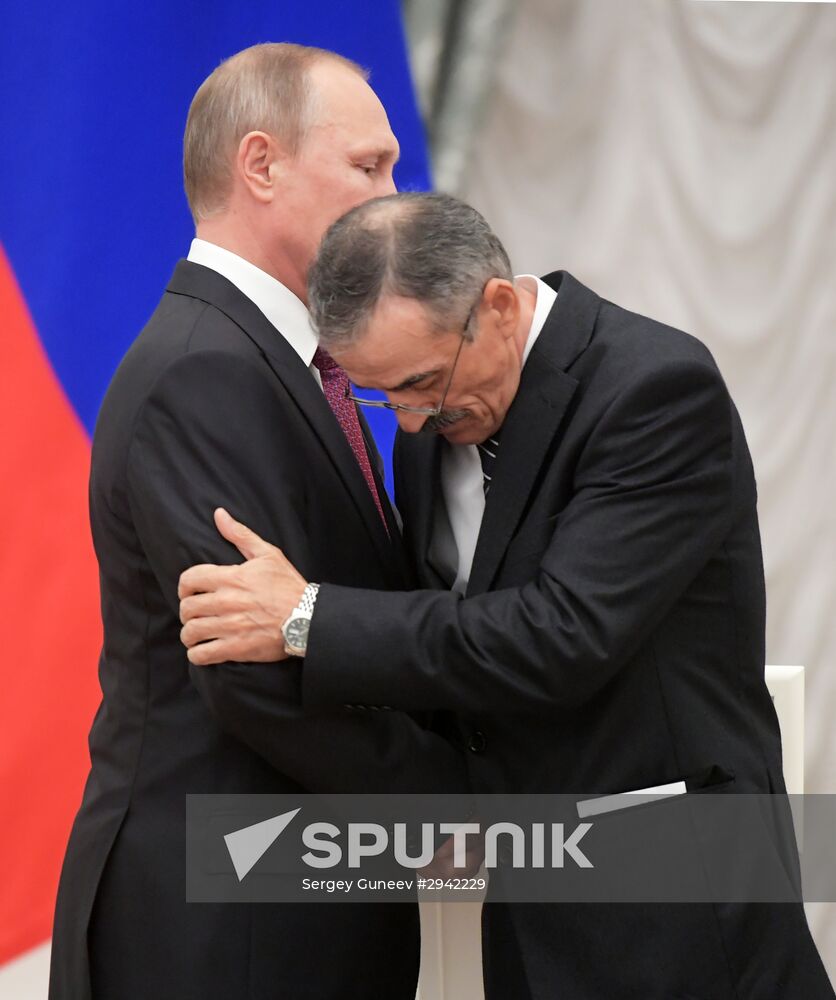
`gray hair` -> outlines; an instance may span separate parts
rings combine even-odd
[[[251,131],[263,131],[277,138],[292,155],[296,154],[308,130],[317,118],[317,100],[309,81],[309,70],[317,62],[327,60],[338,62],[367,80],[368,72],[352,61],[327,50],[288,43],[264,43],[245,49],[222,62],[199,87],[189,109],[184,138],[183,168],[186,194],[195,223],[224,209],[230,192],[234,154],[242,138]]]
[[[507,252],[480,213],[458,199],[444,194],[409,193],[392,195],[365,202],[340,218],[326,233],[308,276],[309,310],[324,348],[345,347],[361,339],[382,296],[392,295],[415,299],[425,306],[437,331],[449,331],[453,323],[467,323],[464,335],[472,339],[469,316],[488,280],[493,277],[514,280]]]

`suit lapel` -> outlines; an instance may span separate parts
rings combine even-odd
[[[408,579],[415,574],[410,571],[410,563],[405,550],[402,535],[402,526],[399,522],[385,484],[385,467],[380,455],[372,432],[362,409],[358,408],[358,416],[370,461],[373,476],[384,513],[389,534],[391,553],[397,564],[399,575],[402,579]]]
[[[493,467],[493,480],[487,498],[477,543],[467,592],[469,596],[489,589],[505,551],[517,528],[551,444],[577,386],[577,381],[562,372],[555,372],[535,359],[533,352],[526,365],[524,382],[503,426],[501,446]]]
[[[526,362],[517,394],[503,424],[501,444],[493,469],[493,480],[487,499],[475,553],[467,592],[469,596],[487,591],[492,585],[503,556],[536,489],[536,483],[578,384],[566,370],[588,344],[601,300],[564,271],[556,272],[543,279],[559,291],[559,296]]]
[[[437,588],[449,588],[449,584],[432,564],[429,554],[435,523],[435,511],[441,495],[440,471],[442,439],[433,434],[407,434],[398,430],[399,436],[403,486],[408,495],[401,506],[405,518],[404,533],[422,579],[430,586]]]
[[[187,261],[180,261],[168,286],[168,291],[175,294],[184,294],[208,303],[226,314],[258,348],[314,431],[341,477],[359,512],[375,546],[385,561],[391,559],[391,546],[367,484],[353,452],[324,395],[297,354],[254,304],[227,279],[209,268]]]

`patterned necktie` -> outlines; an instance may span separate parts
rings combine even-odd
[[[493,437],[489,438],[484,442],[477,445],[478,450],[483,472],[483,488],[486,497],[490,489],[492,480],[492,471],[496,458],[498,452],[500,431],[497,431]]]
[[[388,535],[388,528],[372,471],[355,404],[345,396],[349,381],[346,373],[327,352],[318,347],[314,355],[312,363],[320,373],[324,394],[342,430],[350,445],[362,472]]]

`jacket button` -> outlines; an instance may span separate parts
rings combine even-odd
[[[476,731],[471,734],[468,743],[468,747],[471,752],[476,753],[482,753],[486,747],[486,736],[480,731]]]

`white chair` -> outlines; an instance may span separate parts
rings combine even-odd
[[[783,753],[784,777],[788,792],[792,795],[802,795],[804,788],[804,667],[800,665],[766,665],[766,683],[778,716],[781,733]]]

